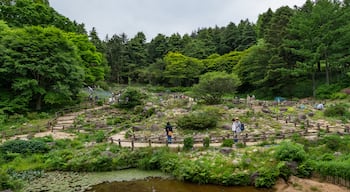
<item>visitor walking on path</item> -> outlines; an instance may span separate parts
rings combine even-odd
[[[239,141],[241,138],[240,139],[241,127],[241,122],[240,122],[238,117],[234,118],[232,120],[232,129],[234,137],[235,142]]]
[[[173,129],[170,123],[168,121],[165,128],[167,137],[167,141],[170,145],[172,143]]]

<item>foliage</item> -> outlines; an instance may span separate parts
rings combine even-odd
[[[216,104],[220,103],[222,98],[224,94],[229,93],[234,93],[236,89],[241,83],[236,74],[228,74],[224,72],[209,72],[205,74],[200,76],[200,78],[199,83],[193,86],[193,91],[196,96],[197,97],[202,99],[208,104]]]
[[[48,152],[49,148],[47,144],[45,142],[38,140],[9,140],[11,141],[7,141],[0,146],[0,151],[5,154],[10,153],[30,154],[39,153],[44,153]]]
[[[350,115],[349,111],[348,110],[347,104],[343,103],[339,103],[337,104],[331,105],[327,107],[326,108],[324,112],[324,116],[329,117],[349,117]]]
[[[186,130],[204,130],[214,128],[216,127],[218,119],[217,116],[216,116],[209,112],[204,112],[200,111],[202,112],[194,112],[190,114],[184,116],[177,119],[177,124],[179,128]]]
[[[276,180],[277,179],[279,174],[279,170],[276,168],[272,168],[268,169],[264,167],[258,170],[258,177],[254,180],[255,187],[262,188],[270,188],[275,184]]]
[[[118,107],[123,108],[132,108],[138,105],[142,104],[142,100],[145,96],[141,93],[141,91],[135,88],[128,87],[121,95],[119,99],[118,106]]]
[[[203,140],[203,147],[208,148],[210,145],[210,138],[209,137],[205,137]]]
[[[343,148],[344,148],[345,144],[346,144],[344,140],[338,135],[328,135],[324,136],[321,140],[320,143],[325,144],[326,147],[332,151],[338,151]]]
[[[316,90],[316,97],[320,99],[331,99],[332,95],[336,94],[335,93],[340,91],[342,87],[339,86],[341,85],[335,84],[327,85],[326,84],[319,86]]]
[[[22,186],[22,185],[21,181],[13,178],[7,173],[2,169],[0,169],[0,189],[1,191],[12,190],[17,190],[21,188]]]
[[[306,158],[306,153],[304,150],[302,145],[300,144],[294,143],[287,141],[282,141],[279,146],[276,147],[276,149],[275,156],[277,160],[284,161],[290,161],[303,162]]]
[[[5,112],[10,113],[18,112],[21,113],[30,109],[42,110],[43,104],[48,107],[60,106],[74,103],[74,99],[82,86],[84,80],[83,69],[80,65],[80,61],[76,51],[75,45],[66,37],[64,32],[56,28],[52,27],[45,28],[39,27],[23,27],[25,28],[13,29],[0,38],[0,44],[7,48],[5,49],[0,49],[0,64],[3,70],[1,70],[1,82],[0,86],[2,90],[0,106]]]
[[[194,145],[194,141],[193,137],[186,137],[184,140],[184,147],[183,145],[184,150],[188,150],[192,149]]]
[[[221,146],[224,147],[232,147],[234,142],[232,139],[227,139],[223,140],[223,142]]]

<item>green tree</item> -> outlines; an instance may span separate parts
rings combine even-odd
[[[241,83],[238,77],[234,73],[230,74],[223,72],[209,72],[200,76],[200,78],[199,83],[194,85],[193,87],[193,91],[196,97],[203,99],[207,104],[216,104],[220,103],[223,95],[229,93],[233,93],[235,92],[237,88]]]
[[[80,65],[80,59],[76,51],[75,45],[66,37],[65,33],[58,29],[53,27],[44,28],[40,27],[26,27],[22,28],[9,30],[2,34],[0,41],[0,45],[4,47],[0,51],[0,85],[1,93],[0,106],[5,111],[10,113],[21,112],[31,109],[41,110],[43,105],[48,106],[53,106],[69,104],[73,102],[81,87],[84,80],[84,73],[83,69]]]
[[[104,61],[104,57],[102,53],[98,52],[97,52],[96,48],[89,40],[87,35],[72,33],[67,33],[67,38],[74,43],[75,47],[77,48],[77,52],[80,57],[81,63],[81,67],[84,69],[85,73],[85,81],[84,81],[86,85],[93,85],[100,81],[104,81],[105,79],[105,74],[109,72],[109,67],[108,69],[107,63],[103,62]]]
[[[190,86],[198,81],[199,76],[204,69],[203,63],[199,60],[198,59],[185,56],[180,53],[169,52],[166,56],[165,55],[164,61],[166,65],[164,73],[164,77],[167,78],[170,85],[177,86]]]
[[[37,25],[45,27],[46,26],[54,26],[65,31],[70,32],[74,32],[87,34],[84,28],[84,24],[78,24],[69,20],[68,18],[58,13],[52,8],[49,5],[48,1],[44,0],[2,0],[0,3],[0,19],[5,20],[10,27],[17,27],[30,26],[32,25],[37,26]]]

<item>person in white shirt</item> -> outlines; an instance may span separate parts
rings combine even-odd
[[[238,117],[237,117],[233,119],[232,120],[232,129],[234,136],[235,139],[236,137],[238,141],[240,140],[241,126],[241,122],[240,122]]]

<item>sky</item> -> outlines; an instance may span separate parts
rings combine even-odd
[[[103,41],[106,36],[111,37],[115,34],[118,35],[125,33],[129,39],[133,37],[139,32],[143,32],[146,36],[148,42],[160,33],[164,35],[169,36],[175,33],[179,33],[180,35],[189,34],[201,28],[206,28],[218,26],[219,27],[227,26],[231,22],[237,24],[242,20],[248,19],[255,24],[259,15],[265,12],[270,8],[274,11],[281,6],[288,6],[292,8],[296,5],[299,7],[303,5],[306,0],[49,0],[50,4],[56,11],[72,20],[74,20],[79,23],[84,23],[88,33],[94,26],[99,36]]]

